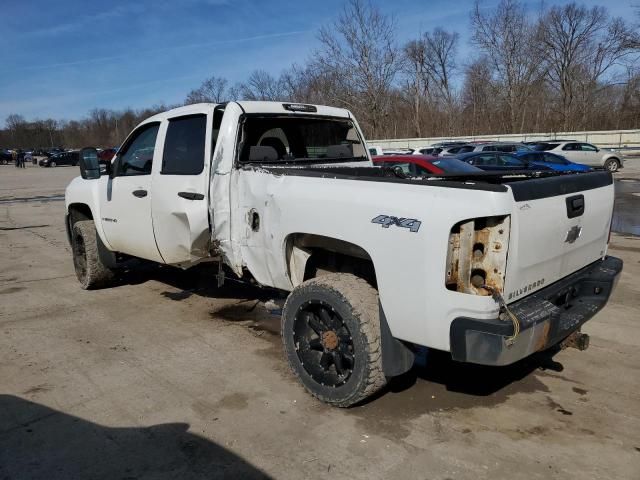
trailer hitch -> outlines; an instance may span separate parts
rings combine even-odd
[[[575,348],[581,351],[585,350],[589,347],[589,343],[590,339],[589,335],[576,331],[563,340],[560,344],[561,349],[570,348]]]

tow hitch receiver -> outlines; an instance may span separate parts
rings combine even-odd
[[[560,344],[561,349],[569,348],[575,348],[581,351],[588,349],[590,339],[589,335],[576,331],[570,335],[564,340]]]

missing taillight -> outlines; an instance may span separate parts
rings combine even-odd
[[[510,216],[500,216],[498,217],[486,217],[460,222],[453,226],[450,233],[447,257],[447,264],[445,284],[448,290],[479,295],[490,295],[490,291],[485,286],[498,291],[503,291],[510,227]]]

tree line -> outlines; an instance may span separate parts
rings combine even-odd
[[[440,136],[467,136],[484,134],[622,129],[638,128],[640,124],[640,37],[638,24],[610,15],[605,6],[587,7],[577,2],[552,6],[531,14],[519,0],[502,0],[495,8],[487,9],[477,2],[469,13],[471,40],[467,50],[461,53],[460,37],[457,32],[438,27],[418,35],[404,44],[398,43],[396,20],[365,0],[347,0],[341,14],[331,23],[320,28],[317,35],[319,46],[304,64],[294,64],[277,76],[263,70],[254,70],[244,82],[232,84],[222,76],[214,74],[186,95],[185,104],[239,100],[270,100],[333,105],[348,108],[356,115],[368,139]],[[64,145],[117,145],[139,121],[171,106],[160,105],[147,109],[118,111],[95,108],[85,119],[70,121],[46,120],[26,121],[19,115],[10,115],[0,135],[0,144],[24,147]]]

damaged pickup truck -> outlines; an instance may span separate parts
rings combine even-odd
[[[385,385],[388,378],[404,373],[413,365],[415,345],[451,352],[453,360],[488,365],[506,365],[579,335],[580,327],[606,304],[621,270],[623,262],[606,254],[615,192],[609,171],[566,175],[549,172],[476,173],[409,178],[397,169],[374,167],[355,118],[346,110],[322,106],[269,102],[232,102],[225,104],[199,104],[174,109],[146,119],[129,136],[105,171],[101,171],[95,149],[81,151],[81,174],[66,189],[66,223],[78,280],[84,289],[108,286],[122,259],[135,257],[184,268],[205,261],[218,261],[220,268],[211,280],[220,284],[226,273],[289,293],[282,313],[282,340],[290,368],[307,390],[321,400],[342,407],[362,401]]]

